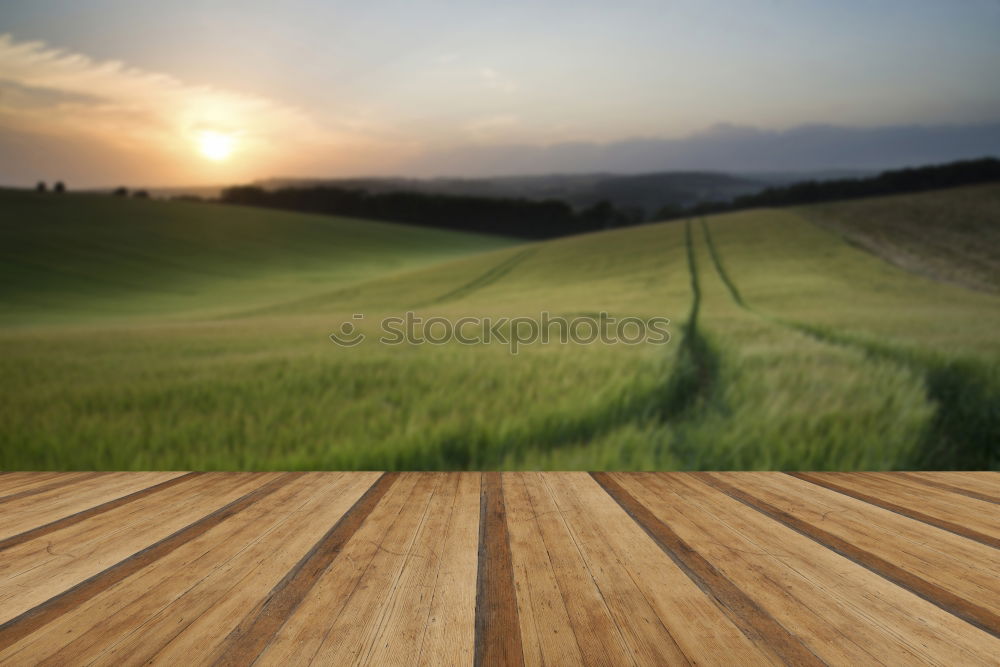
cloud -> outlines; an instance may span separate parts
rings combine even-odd
[[[500,92],[506,94],[511,94],[518,91],[519,87],[515,81],[492,68],[488,67],[484,67],[479,70],[479,78],[482,84],[488,89]]]
[[[453,52],[445,52],[434,56],[433,61],[436,65],[445,66],[454,64],[460,60],[460,54]]]
[[[96,104],[106,101],[101,98],[91,94],[65,91],[56,89],[27,85],[11,80],[0,80],[0,108],[15,108],[36,110],[64,105],[83,104]]]
[[[115,61],[96,62],[84,56],[50,48],[40,42],[14,42],[8,34],[0,37],[0,78],[6,83],[4,95],[0,96],[0,113],[34,129],[56,134],[61,132],[108,133],[110,139],[122,142],[158,140],[173,142],[208,126],[241,134],[251,141],[262,141],[288,136],[293,129],[296,135],[306,134],[310,140],[331,138],[299,110],[264,98],[203,86],[190,86],[168,75],[143,71]],[[18,113],[39,106],[46,106],[47,113],[41,116]]]
[[[475,119],[464,126],[467,135],[474,140],[491,140],[503,135],[506,131],[518,125],[520,121],[518,116],[510,114],[498,114]]]
[[[303,163],[321,164],[324,156],[336,156],[344,161],[391,145],[392,138],[368,118],[324,117],[321,122],[299,108],[268,98],[212,86],[189,84],[167,74],[145,71],[117,61],[95,61],[83,55],[52,48],[42,42],[17,42],[9,35],[0,35],[0,126],[4,131],[105,146],[109,152],[131,151],[147,154],[152,161],[182,163],[194,169],[203,167],[194,147],[199,133],[208,130],[230,133],[238,139],[238,153],[232,161],[231,173],[267,174]],[[175,164],[175,172],[184,173],[179,164]]]

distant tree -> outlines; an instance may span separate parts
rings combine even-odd
[[[729,203],[705,204],[711,211],[719,211],[728,208],[746,208],[764,206],[784,206],[914,192],[996,181],[1000,181],[1000,160],[992,158],[954,162],[946,164],[886,171],[876,176],[860,179],[842,179],[818,182],[813,180],[796,183],[781,187],[768,188],[758,193],[739,197]]]
[[[654,216],[653,219],[658,221],[665,220],[672,220],[685,216],[685,208],[673,203],[668,203],[661,207]]]
[[[134,198],[148,199],[150,196],[147,190],[138,190],[132,193]]]
[[[604,229],[614,226],[616,218],[616,211],[608,200],[603,200],[584,210],[578,215],[588,229]]]
[[[121,197],[128,197],[129,191],[125,186],[120,186],[113,191],[113,195]]]
[[[39,181],[36,185],[35,189],[37,193],[38,192],[46,192],[47,190],[47,186],[45,182],[43,181]]]
[[[646,215],[643,208],[636,206],[630,206],[624,208],[618,209],[617,218],[617,225],[622,226],[632,226],[642,224],[646,219]]]
[[[535,201],[468,196],[456,196],[402,191],[373,193],[358,189],[324,186],[289,188],[266,190],[258,186],[237,186],[222,190],[220,201],[224,203],[323,213],[489,233],[534,238],[548,238],[585,230],[569,205],[560,201]]]
[[[53,191],[56,193],[61,194],[65,192],[66,190],[64,183],[62,181],[58,181],[54,184]]]

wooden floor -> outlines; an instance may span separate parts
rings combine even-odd
[[[997,665],[1000,656],[1000,473],[317,473],[10,473],[0,475],[0,664],[294,664],[453,665],[877,664]]]

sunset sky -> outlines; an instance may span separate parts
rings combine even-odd
[[[722,123],[777,131],[814,123],[853,127],[984,124],[1000,122],[1000,4],[997,0],[771,1],[713,3],[679,0],[610,3],[575,0],[488,2],[372,1],[368,2],[234,1],[171,3],[38,0],[0,3],[0,183],[21,185],[61,177],[80,185],[224,183],[275,176],[332,176],[395,173],[429,175],[428,155],[469,147],[618,141],[631,138],[681,138]]]

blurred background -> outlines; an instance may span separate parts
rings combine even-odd
[[[91,0],[4,3],[0,13],[0,469],[921,469],[1000,468],[1000,12],[997,2],[729,2],[509,2],[256,3],[206,2],[171,5]],[[410,312],[424,319],[582,317],[669,319],[669,344],[529,340],[516,354],[498,340],[391,346],[379,341],[381,321]],[[347,325],[366,338],[353,347],[330,340]]]

